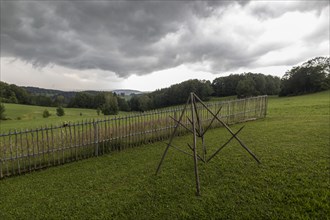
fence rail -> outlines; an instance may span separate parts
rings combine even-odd
[[[37,129],[27,130],[17,130],[2,134],[0,134],[0,179],[7,176],[18,175],[40,169],[92,157],[97,156],[114,151],[119,151],[129,148],[156,141],[167,139],[173,131],[176,123],[170,117],[177,119],[182,111],[182,107],[177,107],[159,111],[153,111],[125,116],[113,117],[102,120],[91,120],[65,124],[58,126],[42,127]],[[267,110],[267,96],[260,96],[256,97],[228,101],[207,103],[207,106],[215,113],[221,106],[220,118],[229,124],[238,123],[265,117]],[[212,120],[212,115],[199,105],[201,114],[200,117],[204,127]],[[183,123],[189,126],[190,111],[186,111],[184,117]],[[179,127],[177,132],[180,136],[186,132],[184,128]],[[219,124],[214,123],[213,127],[219,127]]]

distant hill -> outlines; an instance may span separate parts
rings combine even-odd
[[[53,99],[54,99],[59,96],[63,96],[65,98],[65,102],[66,104],[73,98],[74,98],[77,92],[71,91],[64,91],[51,89],[47,89],[36,87],[30,87],[32,86],[25,87],[21,86],[21,88],[23,88],[28,92],[33,95],[39,95],[49,97]]]
[[[118,95],[125,94],[125,96],[128,96],[134,94],[140,94],[145,93],[137,90],[123,89],[118,89],[116,90],[112,90],[112,92],[117,94]]]
[[[46,89],[37,87],[33,87],[29,86],[27,87],[21,86],[19,87],[23,88],[30,93],[35,95],[39,95],[54,96],[58,94],[63,93],[63,91],[50,89]]]
[[[52,97],[55,96],[62,95],[66,97],[72,97],[78,92],[76,91],[65,91],[50,89],[41,88],[37,87],[33,87],[29,86],[27,87],[21,86],[21,88],[23,88],[30,93],[34,95],[43,95]],[[137,90],[125,89],[119,89],[110,91],[119,95],[123,93],[127,96],[133,94],[140,94],[145,93]],[[85,90],[87,91],[82,91],[91,94],[95,94],[100,92],[101,91],[91,90]]]
[[[64,91],[56,89],[49,89],[30,86],[18,86],[14,84],[9,84],[0,80],[0,102],[14,103],[34,105],[47,106],[55,106],[59,105],[68,106],[71,101],[75,98],[77,94],[82,92],[94,97],[100,93],[109,92],[115,93],[123,98],[127,101],[132,97],[132,94],[142,94],[147,93],[136,90],[128,89],[118,89],[111,91],[110,90],[106,91],[87,90],[83,91]]]
[[[41,95],[50,96],[54,96],[65,93],[71,94],[77,92],[67,92],[59,90],[53,89],[46,89],[37,87],[29,86],[21,86],[19,87],[23,88],[30,93],[34,95]]]
[[[36,95],[42,95],[52,97],[60,95],[62,95],[65,97],[74,97],[77,92],[78,91],[65,91],[50,89],[41,88],[37,87],[33,87],[29,86],[27,87],[21,86],[21,88],[23,88],[31,94]],[[128,96],[132,94],[140,94],[145,93],[137,90],[125,89],[119,89],[115,90],[110,91],[117,94],[117,95],[121,95],[123,93],[126,95],[124,96]],[[101,91],[89,90],[85,90],[87,91],[82,91],[93,95],[94,95],[100,92]]]

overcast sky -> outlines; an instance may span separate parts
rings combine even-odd
[[[188,79],[205,79],[209,80],[232,73],[255,72],[281,76],[293,66],[318,56],[329,56],[329,0],[323,1],[198,1],[158,1],[152,0],[136,1],[15,1],[1,1],[1,80],[9,83],[65,90],[93,90],[134,89],[149,91],[170,86]]]

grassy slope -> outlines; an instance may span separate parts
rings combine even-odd
[[[95,118],[104,118],[104,115],[102,113],[98,117],[96,110],[92,109],[67,108],[64,108],[65,112],[65,116],[61,117],[56,116],[56,107],[51,107],[33,106],[27,105],[11,104],[5,103],[6,112],[5,110],[6,117],[12,120],[0,121],[0,133],[9,131],[9,129],[15,129],[19,128],[24,129],[37,128],[41,126],[62,124],[64,121],[69,122],[77,122],[83,120],[89,120]],[[43,118],[41,113],[47,108],[51,115],[49,118]],[[129,114],[124,112],[120,112],[120,115]],[[17,120],[18,116],[22,119]],[[82,116],[79,114],[82,113]]]
[[[4,133],[10,130],[21,129],[26,129],[39,128],[42,126],[46,126],[63,124],[63,122],[79,122],[83,120],[90,120],[99,118],[100,119],[104,118],[104,115],[101,113],[99,117],[95,109],[66,108],[64,108],[65,112],[65,116],[61,117],[56,116],[56,107],[49,107],[37,106],[14,104],[4,103],[6,110],[4,115],[11,120],[0,121],[0,133]],[[236,99],[232,95],[230,97],[213,98],[209,101],[224,101]],[[45,108],[49,111],[51,115],[49,118],[43,118],[42,115]],[[120,112],[119,115],[135,114],[133,112]],[[162,110],[175,107],[174,105],[170,107],[162,108]],[[79,115],[82,113],[82,116]]]
[[[192,159],[171,149],[166,158],[159,176],[154,175],[155,169],[164,150],[164,144],[158,143],[61,166],[23,176],[10,178],[0,181],[0,219],[60,219],[67,218],[90,219],[104,218],[111,219],[217,219],[225,218],[236,219],[326,219],[330,217],[329,194],[330,153],[329,144],[329,91],[321,93],[297,97],[281,98],[271,98],[269,104],[269,114],[266,119],[248,123],[240,134],[241,138],[260,159],[263,163],[259,165],[234,141],[208,164],[199,164],[200,172],[202,197],[194,197],[195,186]],[[210,131],[207,138],[208,146],[217,146],[229,137],[225,129],[215,129]],[[175,138],[175,145],[182,146],[191,141],[191,136]],[[237,130],[240,125],[234,125],[232,129]]]

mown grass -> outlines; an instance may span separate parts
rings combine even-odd
[[[36,106],[5,103],[5,114],[8,120],[0,121],[0,133],[8,132],[10,130],[19,129],[26,129],[39,128],[42,126],[46,126],[63,124],[63,122],[80,122],[83,120],[101,119],[106,117],[103,114],[97,115],[97,111],[94,109],[67,108],[64,108],[65,114],[64,116],[60,117],[56,115],[56,107],[50,107]],[[50,112],[51,116],[47,118],[43,118],[43,112],[46,108]],[[119,112],[119,115],[125,115],[130,114],[127,112]]]
[[[165,147],[163,143],[156,143],[145,146],[61,166],[17,177],[8,178],[0,181],[0,219],[329,219],[330,213],[329,197],[330,193],[329,104],[329,91],[317,94],[285,98],[270,98],[267,119],[247,123],[239,136],[262,162],[259,166],[234,140],[221,153],[207,164],[199,164],[202,196],[196,198],[193,165],[192,158],[170,149],[159,175],[155,177],[154,173]],[[211,130],[207,135],[206,143],[209,148],[209,154],[230,137],[224,128]],[[183,147],[193,139],[190,135],[175,138],[174,145]],[[236,125],[231,128],[236,131],[242,125]]]

